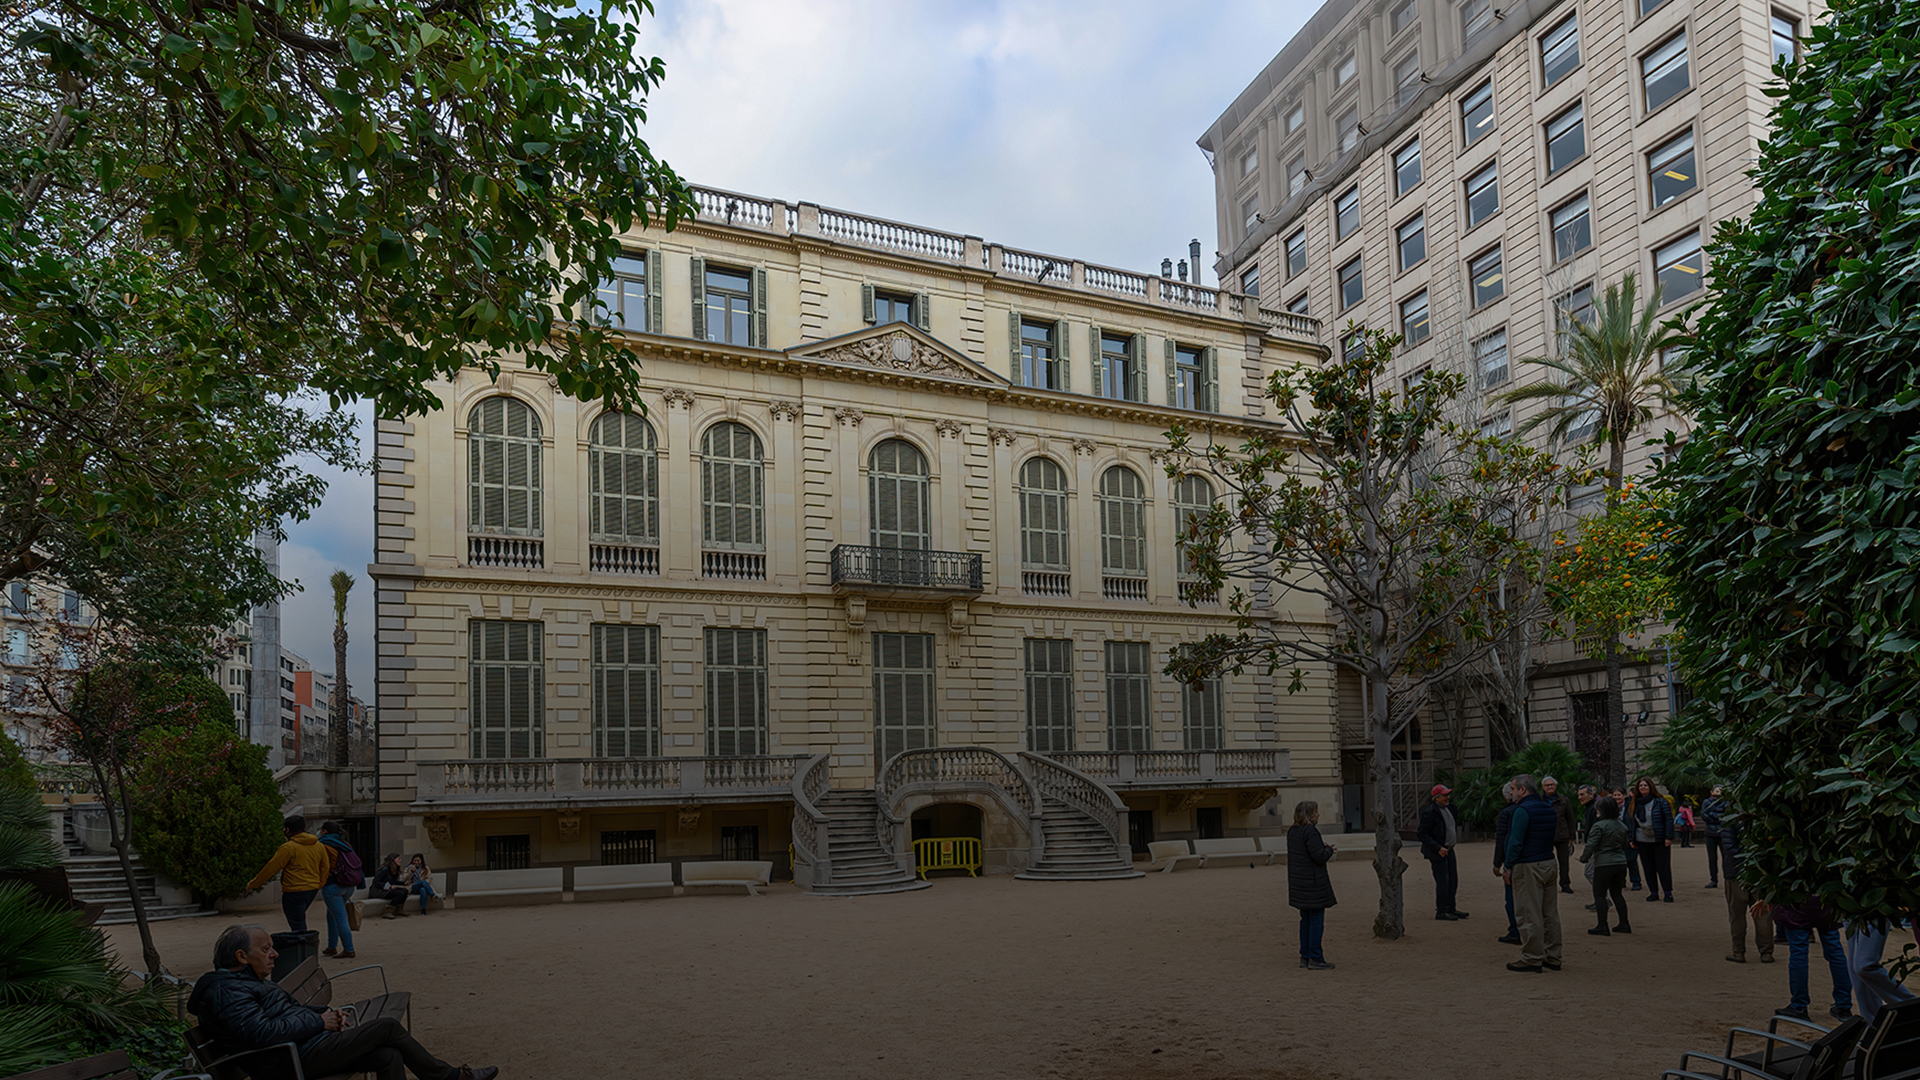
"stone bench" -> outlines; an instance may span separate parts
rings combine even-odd
[[[1283,834],[1276,836],[1262,836],[1258,838],[1259,850],[1267,856],[1269,865],[1278,862],[1284,865],[1287,861],[1288,847],[1288,837]]]
[[[1272,858],[1260,850],[1256,837],[1232,837],[1228,838],[1198,839],[1193,842],[1194,852],[1203,858],[1203,867],[1211,864],[1212,860],[1237,863],[1240,858],[1245,857],[1251,867],[1254,859],[1261,859],[1270,864]]]
[[[672,863],[614,865],[587,865],[574,867],[573,898],[575,902],[671,897],[675,895]]]
[[[733,886],[744,887],[750,895],[758,895],[758,887],[769,885],[772,866],[770,861],[704,861],[681,863],[681,883],[688,888],[703,886]]]
[[[1206,863],[1205,855],[1192,853],[1186,840],[1170,840],[1168,841],[1153,841],[1148,843],[1149,869],[1158,866],[1163,873],[1171,873],[1181,861],[1197,861],[1203,868]]]
[[[462,871],[458,873],[456,888],[449,896],[456,908],[528,905],[548,903],[559,903],[562,899],[564,870],[559,867],[479,871]]]

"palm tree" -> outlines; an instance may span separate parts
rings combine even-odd
[[[333,689],[329,713],[328,762],[332,767],[345,768],[351,764],[348,724],[347,633],[345,619],[348,594],[353,586],[354,578],[344,570],[335,570],[330,578],[336,622],[333,634],[335,664]]]
[[[1629,439],[1659,414],[1677,412],[1681,364],[1663,355],[1678,339],[1658,318],[1662,289],[1656,284],[1644,307],[1638,307],[1636,275],[1628,273],[1593,305],[1591,319],[1562,316],[1557,355],[1520,360],[1547,369],[1548,377],[1499,395],[1507,404],[1540,403],[1544,406],[1518,427],[1523,434],[1545,427],[1552,442],[1565,445],[1577,436],[1606,441],[1608,456],[1604,478],[1609,508],[1619,500],[1625,478],[1625,457]],[[1609,782],[1616,787],[1625,783],[1625,736],[1621,645],[1618,632],[1610,633],[1605,644],[1608,702]],[[1592,424],[1591,436],[1582,430]]]

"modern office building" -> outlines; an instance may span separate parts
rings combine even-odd
[[[1149,838],[1249,834],[1276,796],[1331,798],[1339,771],[1326,672],[1296,695],[1253,671],[1186,688],[1160,674],[1173,645],[1231,627],[1231,612],[1187,578],[1175,538],[1183,510],[1212,501],[1204,475],[1168,476],[1165,431],[1184,424],[1201,439],[1235,440],[1276,422],[1258,391],[1276,365],[1322,356],[1315,319],[1262,313],[1235,294],[826,208],[699,189],[699,215],[671,233],[636,230],[595,315],[624,328],[642,366],[644,412],[622,413],[560,395],[546,375],[510,365],[495,379],[474,368],[432,388],[444,409],[378,425],[377,554],[381,842],[456,870],[724,858],[767,858],[811,888],[849,892],[908,886],[915,840],[978,839],[986,868],[1038,876],[1122,876]],[[1261,613],[1319,626],[1321,613],[1284,606]]]
[[[1552,353],[1561,319],[1585,317],[1595,295],[1629,274],[1663,289],[1662,314],[1677,314],[1700,297],[1708,267],[1702,249],[1719,222],[1744,216],[1758,199],[1747,173],[1767,132],[1767,86],[1776,59],[1795,56],[1804,29],[1825,10],[1816,0],[1330,0],[1198,140],[1214,165],[1220,276],[1267,307],[1323,320],[1334,348],[1342,348],[1349,321],[1405,335],[1397,375],[1409,379],[1435,365],[1465,372],[1472,382],[1471,419],[1490,432],[1511,432],[1528,418],[1498,403],[1498,393],[1541,374],[1520,360]],[[1566,643],[1546,652],[1529,694],[1524,730],[1604,755],[1606,694],[1599,663]],[[1657,653],[1628,674],[1629,760],[1682,694]],[[1484,765],[1489,749],[1477,724],[1442,746],[1431,722],[1411,751]],[[1628,471],[1644,471],[1651,450],[1632,446]],[[1348,757],[1348,780],[1356,780],[1363,754]],[[1684,431],[1679,417],[1661,417],[1658,426]],[[1364,741],[1364,732],[1349,722],[1347,742]]]

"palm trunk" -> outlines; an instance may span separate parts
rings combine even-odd
[[[1605,658],[1610,763],[1609,781],[1617,790],[1626,785],[1625,718],[1622,648],[1618,633],[1610,633],[1607,640]],[[1623,437],[1610,438],[1609,455],[1609,509],[1617,502],[1623,486],[1625,445]]]
[[[328,763],[335,768],[347,768],[350,764],[350,749],[347,719],[348,706],[346,669],[347,633],[343,622],[337,622],[333,637],[335,660],[335,677],[330,710],[330,726],[328,744]]]

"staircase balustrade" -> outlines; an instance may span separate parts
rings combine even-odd
[[[1004,755],[985,747],[935,747],[908,751],[894,756],[887,764],[875,789],[882,813],[890,815],[898,790],[909,784],[952,782],[986,782],[1002,788],[1031,819],[1040,815],[1040,801],[1029,777]]]
[[[829,790],[831,778],[828,755],[822,753],[808,758],[794,771],[790,784],[795,809],[791,821],[791,835],[794,853],[796,883],[807,887],[831,883],[829,819],[817,803]],[[803,882],[798,881],[804,866],[809,880]]]
[[[1031,771],[1034,784],[1042,798],[1052,798],[1087,815],[1106,829],[1118,850],[1126,849],[1128,844],[1124,826],[1127,807],[1113,790],[1095,779],[1054,759],[1028,751],[1021,751],[1021,757]]]

